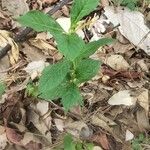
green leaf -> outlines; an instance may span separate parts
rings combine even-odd
[[[72,27],[85,16],[87,15],[95,9],[99,2],[99,0],[74,0],[73,5],[71,11],[71,25]]]
[[[78,88],[75,84],[71,83],[70,84],[67,88],[66,92],[62,95],[62,99],[61,101],[64,107],[65,111],[67,111],[74,106],[81,105],[82,103],[82,95],[81,97],[80,92]]]
[[[26,92],[28,96],[31,96],[36,98],[37,97],[39,93],[38,92],[38,86],[33,83],[29,83],[26,88]]]
[[[64,34],[59,37],[56,37],[56,41],[58,45],[58,50],[68,59],[72,61],[78,56],[79,56],[82,50],[85,45],[84,41],[76,34],[75,33],[73,34],[68,34],[70,35]]]
[[[4,83],[0,82],[0,98],[2,96],[5,91],[6,87]]]
[[[77,142],[76,146],[76,150],[83,150],[83,144],[81,142]]]
[[[97,60],[89,59],[85,59],[83,60],[77,65],[76,72],[76,77],[79,81],[81,83],[89,80],[97,74],[100,68],[100,62]]]
[[[86,150],[93,150],[94,146],[92,143],[85,143]]]
[[[61,98],[62,96],[66,91],[68,84],[66,80],[66,78],[63,82],[62,80],[62,84],[61,82],[56,88],[52,89],[47,89],[47,90],[42,92],[39,96],[41,98],[48,100],[54,100],[58,98]]]
[[[75,147],[76,145],[73,140],[71,135],[69,134],[65,136],[64,139],[64,150],[76,150]]]
[[[67,61],[63,61],[58,63],[57,63],[51,66],[51,65],[45,68],[43,72],[41,78],[40,76],[39,85],[39,93],[48,93],[46,92],[53,90],[51,89],[55,89],[65,78],[70,69],[70,63]]]
[[[86,58],[90,56],[96,52],[98,48],[107,44],[110,44],[116,40],[109,38],[104,38],[102,39],[88,43],[89,44],[86,44],[80,56],[78,57],[82,58]]]
[[[19,23],[20,23],[25,26],[28,27],[33,28],[34,30],[39,32],[44,31],[49,31],[54,37],[57,34],[62,34],[64,31],[61,27],[52,17],[48,16],[48,15],[36,10],[32,10],[34,11],[29,11],[29,12],[22,16],[18,19]]]

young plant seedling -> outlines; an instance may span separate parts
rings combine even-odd
[[[46,100],[54,100],[61,97],[61,102],[65,110],[68,111],[72,107],[83,103],[82,101],[82,97],[80,93],[79,86],[80,84],[89,80],[96,75],[100,68],[100,61],[89,58],[90,55],[94,54],[99,47],[112,42],[113,39],[104,38],[97,41],[91,42],[86,44],[75,32],[78,23],[83,17],[87,15],[95,9],[99,2],[99,0],[74,0],[70,16],[71,20],[71,24],[70,28],[69,33],[66,33],[58,23],[51,17],[39,11],[34,10],[29,12],[23,16],[19,18],[19,22],[26,27],[30,27],[39,32],[45,31],[51,33],[55,39],[57,43],[58,50],[64,55],[64,58],[59,62],[53,65],[50,65],[44,69],[43,73],[39,80],[39,88],[38,86],[39,93],[39,97]]]

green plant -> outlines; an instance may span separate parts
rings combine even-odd
[[[69,134],[65,136],[64,139],[64,143],[63,141],[64,145],[64,150],[93,150],[93,144],[84,142],[78,141],[73,140],[73,137]]]
[[[39,93],[38,92],[38,86],[34,83],[30,82],[29,84],[28,82],[25,92],[27,96],[37,97]]]
[[[0,98],[2,96],[5,91],[6,88],[5,84],[0,81]]]
[[[133,150],[141,150],[146,149],[146,144],[149,148],[150,147],[149,143],[150,145],[150,138],[147,138],[143,135],[145,134],[138,134],[140,135],[136,138],[132,140],[132,146]],[[142,147],[142,145],[143,145],[143,146]],[[144,147],[145,147],[145,148],[144,149]]]
[[[117,4],[118,6],[118,4],[124,6],[125,6],[132,10],[136,10],[134,9],[136,8],[139,1],[140,0],[113,0],[113,2]]]
[[[56,21],[51,17],[39,11],[31,11],[24,15],[25,16],[20,17],[18,21],[25,26],[30,27],[39,32],[44,31],[50,32],[56,40],[58,49],[64,56],[63,60],[53,65],[49,65],[49,66],[45,68],[39,81],[39,93],[40,93],[39,97],[48,100],[53,100],[61,97],[61,101],[66,111],[67,111],[72,107],[76,105],[81,104],[82,106],[82,97],[80,93],[79,86],[82,83],[89,80],[96,75],[100,68],[101,63],[97,60],[94,60],[88,57],[93,54],[99,47],[112,42],[113,39],[104,38],[94,42],[86,43],[75,33],[79,21],[85,16],[92,12],[94,8],[99,4],[99,0],[74,0],[70,15],[71,19],[71,24],[70,28],[69,33],[66,33]]]

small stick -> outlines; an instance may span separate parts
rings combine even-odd
[[[34,31],[32,29],[27,27],[28,28],[26,28],[18,34],[15,36],[14,41],[17,42],[25,41],[27,35],[32,31]],[[60,9],[69,2],[72,0],[64,0],[61,2],[49,11],[47,14],[52,15]],[[5,47],[0,50],[0,59],[2,59],[7,53],[11,48],[11,45],[9,44],[8,43]]]

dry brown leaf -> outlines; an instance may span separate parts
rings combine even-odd
[[[90,129],[84,122],[80,121],[75,121],[73,122],[69,122],[67,123],[66,121],[65,125],[65,129],[64,127],[65,131],[66,131],[71,134],[78,138],[80,137],[85,138],[87,138],[91,136],[92,134],[92,130],[90,130]]]
[[[126,70],[130,67],[126,60],[120,55],[113,55],[109,56],[109,57],[105,59],[104,63],[111,67],[113,69],[118,71],[121,70]]]
[[[2,126],[0,126],[0,150],[6,149],[5,148],[7,145],[8,140],[6,135],[5,128]]]
[[[42,60],[45,61],[47,57],[44,55],[43,55],[42,51],[33,46],[28,45],[27,43],[23,43],[23,47],[25,47],[20,50],[25,54],[27,58],[26,58],[29,62]]]
[[[110,133],[112,133],[112,128],[110,127],[109,126],[106,121],[106,120],[99,118],[99,116],[97,115],[93,115],[91,118],[91,123],[96,126],[98,126],[104,129]]]
[[[131,91],[129,90],[122,90],[124,91],[120,91],[112,96],[108,101],[109,104],[112,105],[121,105],[130,106],[135,105],[137,99],[135,97],[131,96]]]
[[[49,44],[48,42],[41,39],[32,39],[30,40],[29,40],[32,45],[42,50],[47,52],[52,51],[56,51],[56,48]]]
[[[0,46],[3,47],[7,45],[8,44],[12,45],[11,46],[11,51],[9,53],[10,63],[13,65],[18,61],[19,57],[19,50],[18,46],[10,36],[10,33],[4,30],[0,30]]]
[[[9,141],[15,144],[20,145],[21,145],[21,140],[23,139],[23,135],[20,131],[19,133],[18,130],[12,128],[6,127],[5,126],[6,131],[6,135]]]
[[[28,122],[31,123],[29,122],[33,123],[33,124],[39,131],[47,140],[50,144],[51,142],[51,134],[49,130],[50,130],[51,126],[51,118],[49,113],[42,117],[40,117],[39,113],[38,115],[39,110],[38,109],[37,114],[33,109],[33,107],[31,107],[27,113],[28,113]]]
[[[141,132],[142,132],[146,130],[150,130],[150,126],[149,119],[144,109],[141,107],[136,113],[137,120],[138,126]]]
[[[98,146],[94,146],[93,149],[94,150],[102,150],[102,148]]]
[[[64,131],[64,124],[65,124],[63,120],[61,119],[54,119],[55,124],[58,130],[62,132]]]
[[[10,66],[9,61],[9,60],[8,56],[6,56],[0,60],[0,80],[2,81],[6,79],[7,75],[7,71]]]
[[[126,37],[129,41],[138,47],[142,49],[149,55],[150,53],[150,34],[150,30],[146,25],[144,20],[144,16],[141,12],[137,11],[131,11],[127,8],[116,7],[118,8],[114,9],[113,7],[109,6],[107,7],[105,7],[105,13],[104,13],[106,16],[114,25],[115,26],[119,24],[120,24],[119,28],[122,35]]]
[[[131,131],[127,130],[126,131],[126,135],[125,140],[128,141],[132,140],[134,137],[133,133]]]
[[[2,0],[2,7],[6,9],[7,9],[7,10],[10,14],[11,15],[16,18],[16,17],[20,17],[19,16],[24,14],[29,11],[28,4],[27,6],[26,0]]]
[[[123,44],[119,42],[115,42],[113,45],[114,52],[117,53],[121,53],[122,54],[132,49],[133,47],[133,45],[129,44]]]
[[[91,137],[93,143],[94,142],[96,142],[99,146],[100,144],[102,148],[106,150],[107,150],[111,149],[109,148],[109,144],[106,134],[102,134],[98,133],[100,134],[96,134]]]
[[[48,64],[49,63],[44,62],[46,61],[40,60],[38,61],[33,61],[28,64],[27,67],[26,67],[22,70],[25,70],[30,76],[33,81],[35,78],[40,76],[43,70]]]
[[[149,110],[149,103],[150,105],[149,100],[149,93],[148,89],[146,89],[144,88],[139,90],[141,91],[137,98],[137,100],[141,107],[143,107],[145,111],[147,116],[148,116]]]
[[[136,63],[140,66],[140,67],[142,71],[149,73],[147,72],[149,72],[147,64],[144,62],[144,59],[140,60]]]
[[[101,3],[103,7],[109,6],[109,0],[101,0]]]

